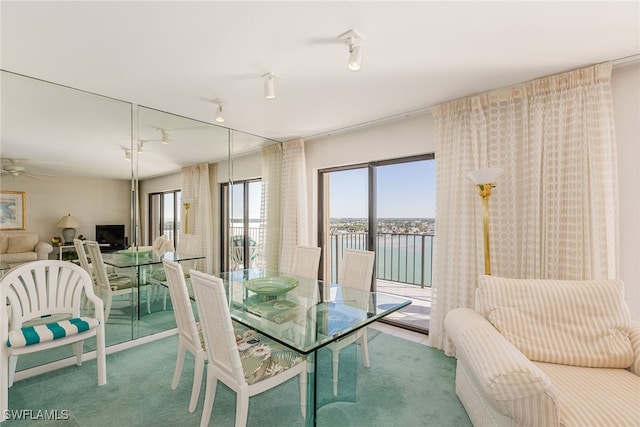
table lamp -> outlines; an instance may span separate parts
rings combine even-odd
[[[69,214],[60,219],[56,225],[57,228],[62,228],[62,233],[63,239],[65,244],[73,244],[73,240],[75,237],[76,232],[75,228],[80,226],[79,220]]]

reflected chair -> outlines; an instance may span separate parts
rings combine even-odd
[[[96,337],[96,350],[98,385],[106,384],[105,338],[103,304],[102,300],[94,293],[92,279],[84,269],[68,261],[43,260],[23,264],[9,271],[0,282],[0,421],[5,420],[8,407],[8,390],[13,384],[18,356],[71,344],[78,366],[82,365],[83,345],[84,339]],[[81,316],[81,306],[83,296],[94,305],[94,317]]]
[[[321,253],[321,247],[296,246],[292,264],[291,275],[313,279],[317,279]]]
[[[207,378],[203,411],[200,426],[204,427],[209,424],[215,397],[217,382],[219,380],[236,392],[236,426],[243,426],[247,425],[249,398],[272,388],[296,376],[299,376],[301,412],[306,416],[306,359],[297,353],[247,328],[232,322],[224,286],[220,278],[193,270],[191,274],[191,278],[205,343],[208,353]],[[274,392],[274,405],[278,405],[278,398]],[[270,357],[265,359],[265,353],[270,353]]]
[[[171,387],[174,391],[178,386],[183,369],[187,350],[194,356],[194,370],[191,396],[189,406],[189,412],[194,412],[198,402],[204,371],[205,362],[208,358],[204,347],[202,335],[198,324],[195,319],[182,267],[179,263],[164,259],[163,264],[166,277],[166,282],[169,290],[178,331],[178,343],[176,363]]]
[[[105,300],[105,322],[107,322],[109,317],[112,305],[113,297],[121,295],[128,295],[130,299],[131,304],[133,304],[133,297],[138,294],[138,288],[132,285],[132,281],[131,277],[123,276],[109,276],[106,266],[103,259],[99,245],[96,241],[86,241],[85,243],[92,266],[92,270],[94,274],[94,278],[98,295]],[[150,313],[150,301],[147,297],[147,309]]]
[[[187,256],[198,255],[202,253],[201,244],[201,237],[197,235],[187,234],[181,234],[178,243],[176,250],[176,254],[179,256]],[[163,289],[163,309],[167,310],[167,287],[165,269],[152,269],[149,276],[150,283],[152,283],[158,290]],[[196,269],[198,260],[181,261],[183,271],[186,271],[185,277],[189,279],[189,270]]]
[[[343,252],[342,262],[338,274],[338,285],[361,290],[370,290],[373,277],[375,253],[371,251],[348,249],[344,249]],[[326,346],[332,351],[333,361],[333,394],[337,395],[338,386],[339,356],[341,350],[354,342],[359,341],[363,356],[364,366],[368,368],[370,366],[368,353],[367,336],[367,328],[364,327],[342,339]]]

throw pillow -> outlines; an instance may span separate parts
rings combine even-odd
[[[517,348],[531,360],[577,366],[609,368],[627,368],[633,363],[633,351],[629,336],[631,320],[629,310],[624,300],[623,282],[616,280],[587,280],[581,281],[518,279],[510,279],[491,276],[480,276],[478,294],[484,316]]]
[[[15,253],[32,252],[38,242],[38,236],[35,234],[24,234],[22,235],[15,235],[9,236],[8,246],[7,251],[8,254]]]

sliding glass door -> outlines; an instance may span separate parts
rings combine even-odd
[[[223,210],[226,216],[222,231],[224,246],[222,265],[224,266],[223,271],[228,271],[253,267],[257,265],[259,256],[258,249],[260,241],[262,184],[262,180],[247,180],[223,184],[222,198]]]
[[[427,331],[430,311],[431,264],[435,226],[435,162],[433,154],[323,170],[319,172],[320,193],[319,240],[323,246],[324,260],[323,267],[324,277],[336,282],[343,248],[351,248],[375,251],[376,255],[373,289],[406,297],[412,299],[412,304],[389,318],[389,321],[414,330]]]

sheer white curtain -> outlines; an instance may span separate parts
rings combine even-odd
[[[182,168],[183,179],[183,183],[181,191],[181,196],[183,200],[189,200],[191,203],[189,210],[189,234],[201,236],[202,248],[202,253],[206,258],[198,262],[198,269],[213,274],[214,256],[214,245],[212,221],[213,221],[213,207],[212,196],[210,186],[210,167],[215,178],[217,172],[217,165],[204,163],[202,164]],[[181,232],[186,233],[184,220],[186,212],[183,205],[182,210]],[[219,200],[216,196],[215,200]]]
[[[280,209],[281,199],[280,193],[282,172],[282,148],[281,144],[273,144],[262,149],[262,190],[261,213],[261,235],[259,241],[261,246],[259,248],[260,259],[265,268],[272,270],[277,270],[279,266],[280,255],[279,244],[281,221]]]
[[[476,186],[466,177],[467,171],[487,167],[501,167],[506,171],[498,180],[489,201],[490,209],[491,264],[493,274],[507,277],[580,279],[616,277],[618,258],[618,213],[616,148],[610,83],[611,63],[606,63],[447,103],[433,108],[436,132],[437,178],[437,236],[434,257],[432,316],[430,326],[430,344],[451,355],[455,350],[444,330],[443,319],[449,310],[462,306],[473,307],[477,276],[483,273],[481,202]]]
[[[308,245],[307,217],[306,164],[303,139],[292,141],[265,147],[262,151],[262,183],[263,187],[261,213],[263,226],[261,240],[263,246],[260,250],[265,268],[282,271],[289,271],[296,245]]]

